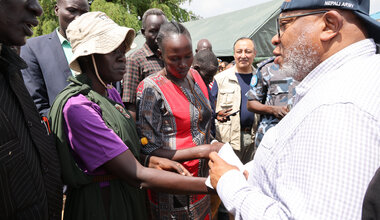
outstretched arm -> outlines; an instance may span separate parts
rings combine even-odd
[[[141,160],[140,162],[145,166],[150,167],[148,168],[153,168],[161,170],[171,171],[176,172],[182,175],[188,176],[192,176],[190,172],[181,164],[178,162],[165,158],[155,156],[147,155],[140,155]]]
[[[79,156],[87,170],[91,172],[97,169],[102,168],[124,180],[129,184],[137,187],[141,186],[167,192],[188,194],[186,193],[206,193],[208,190],[204,184],[205,178],[190,177],[156,169],[148,168],[143,167],[135,158],[131,152],[121,139],[113,130],[107,127],[100,114],[100,107],[96,106],[83,95],[70,98],[66,104],[63,111],[65,122],[69,131],[67,136],[71,146],[76,146],[72,150]],[[151,157],[151,167],[158,163],[155,157]],[[181,172],[179,169],[169,165],[169,169]]]
[[[169,150],[160,148],[155,150],[150,154],[157,156],[166,158],[177,161],[186,161],[196,159],[204,158],[208,158],[209,154],[212,152],[218,152],[223,145],[223,143],[217,142],[216,142],[212,144],[208,144],[200,145],[198,146],[185,149],[177,150]]]
[[[205,184],[205,178],[195,177],[190,177],[177,174],[170,172],[154,169],[144,167],[138,162],[130,151],[131,150],[127,150],[109,161],[103,165],[106,170],[111,173],[119,177],[124,180],[129,184],[133,186],[152,189],[163,192],[181,194],[200,194],[207,193],[210,191]]]

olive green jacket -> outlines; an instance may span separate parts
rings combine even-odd
[[[86,174],[78,167],[71,153],[71,148],[67,140],[64,127],[64,117],[62,112],[65,104],[69,98],[78,94],[84,95],[91,101],[99,105],[102,111],[102,117],[106,125],[114,131],[124,142],[129,148],[136,158],[139,158],[140,144],[133,119],[129,117],[129,113],[117,103],[99,94],[90,88],[91,83],[84,73],[74,78],[70,78],[71,83],[58,95],[50,110],[49,116],[51,123],[51,128],[53,133],[56,137],[56,144],[62,170],[62,176],[64,184],[68,185],[67,195],[64,213],[64,219],[93,220],[105,220],[109,217],[110,220],[129,219],[146,219],[146,212],[144,191],[128,185],[126,182],[116,179],[110,181],[110,200],[109,213],[105,212],[101,193],[101,189],[98,182],[93,182],[93,177]]]

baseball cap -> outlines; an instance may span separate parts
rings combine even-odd
[[[370,2],[369,0],[285,0],[281,7],[281,12],[310,9],[320,9],[331,8],[345,10],[350,10],[355,14],[365,27],[367,31],[369,37],[374,39],[376,43],[380,43],[380,22],[377,21],[369,16],[369,12]]]
[[[70,68],[77,72],[81,72],[77,57],[86,56],[93,54],[107,54],[113,51],[123,43],[125,43],[128,51],[130,50],[135,36],[135,32],[133,29],[121,26],[118,25],[103,12],[89,12],[80,16],[70,23],[66,31],[66,35],[72,47],[73,52],[73,56],[70,64]]]

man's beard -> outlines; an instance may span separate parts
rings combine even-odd
[[[307,36],[310,36],[310,30],[305,29],[289,48],[287,50],[284,54],[284,61],[280,71],[284,74],[288,76],[293,78],[298,81],[302,81],[319,63],[319,59],[317,51],[315,47],[314,47],[309,39],[307,39]]]

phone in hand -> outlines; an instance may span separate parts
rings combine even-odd
[[[228,116],[234,116],[239,112],[241,111],[239,110],[235,112],[229,114]]]

